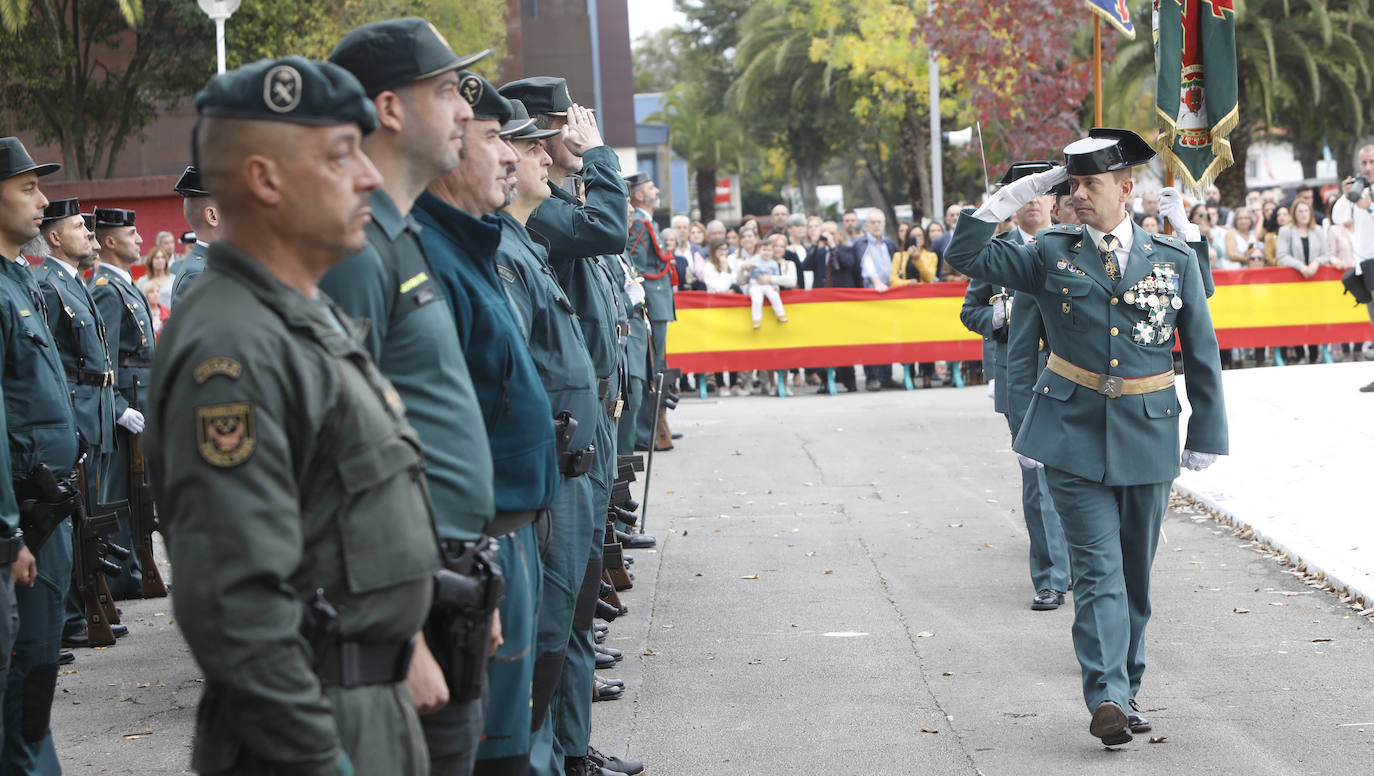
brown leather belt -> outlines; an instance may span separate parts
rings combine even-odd
[[[1135,395],[1152,393],[1172,386],[1175,379],[1175,372],[1171,369],[1165,373],[1139,378],[1124,378],[1119,376],[1096,373],[1073,364],[1051,352],[1046,366],[1050,371],[1067,379],[1076,384],[1093,390],[1109,398],[1117,398],[1123,395]]]

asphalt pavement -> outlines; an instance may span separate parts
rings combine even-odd
[[[1282,568],[1264,548],[1199,513],[1170,512],[1154,570],[1154,615],[1148,635],[1149,668],[1139,701],[1156,729],[1122,748],[1107,750],[1091,737],[1070,638],[1071,608],[1032,613],[1017,468],[1004,420],[993,413],[984,386],[825,396],[686,398],[669,419],[686,437],[655,459],[646,507],[647,526],[659,547],[634,552],[635,588],[621,595],[630,613],[613,623],[608,644],[626,652],[624,661],[603,675],[627,680],[624,699],[594,705],[594,744],[606,752],[645,759],[653,776],[731,774],[1367,774],[1374,749],[1374,622]],[[164,599],[123,604],[133,634],[111,649],[83,651],[60,679],[52,723],[67,773],[186,774],[200,680]]]

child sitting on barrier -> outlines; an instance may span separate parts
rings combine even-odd
[[[751,301],[751,316],[754,329],[760,329],[762,318],[762,301],[766,296],[779,323],[787,322],[785,310],[781,301],[776,280],[782,275],[782,268],[779,260],[779,253],[785,246],[785,239],[780,235],[773,235],[758,246],[758,254],[747,260],[745,265],[748,275],[747,291]]]

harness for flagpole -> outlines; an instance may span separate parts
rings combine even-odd
[[[676,269],[675,262],[671,256],[665,255],[658,243],[652,224],[646,219],[636,219],[633,223],[641,225],[642,232],[637,234],[633,230],[631,234],[635,238],[627,250],[627,254],[632,254],[645,242],[645,234],[653,250],[653,255],[664,264],[664,270],[657,273],[640,272],[645,279],[654,280],[660,279],[669,274],[674,288],[679,287],[679,280]]]

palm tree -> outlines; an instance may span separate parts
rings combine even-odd
[[[671,130],[671,143],[674,153],[685,160],[694,173],[701,221],[709,221],[715,219],[715,188],[718,172],[723,169],[733,169],[742,173],[744,149],[749,145],[742,124],[720,110],[719,95],[708,94],[697,80],[678,84],[666,94],[662,110],[649,118],[667,123]]]

